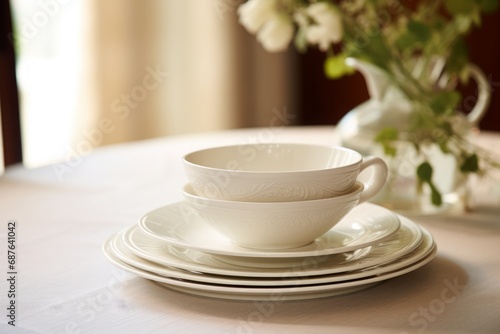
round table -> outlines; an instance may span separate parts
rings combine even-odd
[[[12,331],[9,306],[14,302],[15,328],[21,333],[363,333],[500,333],[500,195],[498,179],[477,180],[473,193],[474,210],[461,215],[411,218],[432,232],[438,246],[438,255],[429,264],[415,271],[360,292],[322,299],[290,302],[272,302],[230,301],[199,297],[172,291],[114,267],[104,256],[101,247],[104,241],[119,230],[136,222],[145,213],[159,207],[182,200],[180,187],[187,182],[180,157],[191,151],[212,146],[247,143],[282,142],[301,142],[327,144],[338,144],[334,127],[283,127],[244,129],[161,138],[99,148],[90,153],[69,152],[65,162],[30,170],[17,166],[10,167],[0,179],[0,257],[3,262],[1,307],[4,314],[0,323],[2,333]],[[482,132],[477,139],[479,143],[500,153],[500,134]],[[13,270],[8,267],[9,227],[15,221],[15,259]],[[14,275],[14,296],[10,296],[10,277]]]

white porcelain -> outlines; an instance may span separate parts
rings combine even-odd
[[[304,285],[301,280],[297,280],[293,286],[246,286],[204,283],[201,280],[197,281],[183,280],[168,276],[163,276],[156,273],[141,269],[120,260],[116,255],[110,245],[110,240],[103,245],[103,252],[110,262],[116,266],[126,271],[161,284],[170,289],[195,295],[216,298],[234,300],[263,300],[272,301],[301,300],[333,296],[361,290],[373,286],[382,281],[408,273],[421,267],[431,261],[436,256],[436,250],[433,244],[430,252],[422,258],[414,261],[410,264],[399,269],[393,270],[388,270],[381,274],[362,278],[337,282],[327,282],[323,284]]]
[[[193,283],[189,286],[164,282],[159,276],[149,278],[172,290],[198,296],[230,300],[267,301],[288,301],[305,300],[330,297],[361,291],[393,278],[398,277],[416,270],[422,267],[431,261],[436,256],[436,249],[433,249],[431,253],[421,260],[401,269],[378,275],[355,280],[303,286],[301,285],[289,287],[273,287],[269,288],[265,287],[256,288],[250,287],[243,287],[221,286],[216,288],[210,285],[201,285]]]
[[[115,255],[107,243],[103,248],[104,256],[115,266],[125,271],[147,279],[159,284],[163,287],[176,291],[198,296],[229,300],[268,301],[303,300],[316,298],[329,297],[359,291],[370,287],[376,285],[379,281],[363,283],[361,282],[336,283],[324,285],[313,285],[313,289],[309,288],[304,291],[297,291],[298,289],[302,290],[308,287],[299,288],[295,287],[254,288],[201,283],[167,277],[135,267],[122,261]]]
[[[137,256],[154,263],[168,267],[199,273],[234,277],[283,279],[336,274],[348,274],[358,270],[370,270],[371,275],[381,274],[380,270],[377,266],[403,258],[418,247],[421,252],[428,252],[430,244],[425,248],[420,247],[424,237],[421,228],[416,224],[406,218],[402,218],[402,224],[397,233],[390,238],[378,244],[348,252],[328,255],[311,255],[298,258],[273,258],[275,266],[258,266],[259,261],[269,260],[249,258],[227,257],[223,260],[219,257],[191,249],[178,248],[164,243],[145,234],[141,229],[136,226],[131,227],[121,233],[121,239],[115,241],[118,247],[124,247]],[[432,237],[426,232],[427,244],[432,243]],[[283,261],[289,265],[282,267],[278,261]],[[409,263],[400,261],[401,266]]]
[[[357,206],[346,215],[335,227],[316,239],[311,244],[298,248],[278,250],[271,251],[245,248],[237,246],[212,228],[201,218],[191,206],[184,202],[179,202],[156,209],[142,217],[139,222],[140,228],[149,235],[162,241],[166,244],[197,250],[207,253],[241,257],[258,258],[291,258],[326,255],[346,252],[373,245],[389,238],[398,231],[400,224],[400,218],[388,209],[369,203],[364,203]]]
[[[188,179],[196,194],[208,198],[242,201],[256,201],[271,202],[294,201],[328,198],[349,193],[355,184],[359,172],[372,166],[371,178],[364,184],[366,190],[361,201],[374,196],[384,186],[387,176],[387,166],[379,157],[363,157],[359,152],[346,148],[307,144],[275,143],[273,144],[248,144],[209,148],[189,153],[183,157],[183,162]]]
[[[168,252],[160,263],[153,260],[147,260],[134,254],[124,242],[124,234],[132,235],[141,233],[134,229],[127,228],[119,232],[107,241],[112,252],[120,260],[130,265],[162,276],[188,280],[196,282],[230,285],[251,286],[280,286],[321,284],[362,278],[381,274],[399,269],[416,262],[428,255],[434,247],[433,237],[427,231],[423,231],[423,237],[410,252],[405,248],[403,254],[401,249],[396,251],[396,255],[392,256],[392,261],[385,258],[393,246],[377,245],[376,253],[386,252],[380,257],[386,259],[386,261],[379,260],[381,264],[377,265],[369,260],[365,261],[366,265],[358,270],[349,270],[344,263],[340,262],[346,271],[320,275],[312,275],[308,272],[304,272],[304,276],[289,275],[289,272],[297,272],[296,267],[282,268],[282,275],[277,277],[261,277],[247,276],[244,271],[236,275],[224,275],[223,273],[232,269],[236,273],[240,268],[219,263],[203,253],[195,251],[199,256],[194,255],[193,259],[186,258],[185,253],[172,247],[168,249],[172,252]],[[363,256],[357,256],[357,250],[344,255],[344,262],[358,262]],[[186,270],[184,262],[193,263],[195,267],[202,267],[201,270]],[[332,268],[338,265],[333,259],[322,266]],[[404,237],[394,236],[392,239],[400,244],[404,243]],[[164,264],[165,259],[170,259],[168,266]],[[216,273],[205,273],[210,270]]]
[[[210,226],[236,244],[242,247],[274,250],[299,247],[309,244],[332,228],[350,211],[359,203],[364,191],[362,183],[356,182],[352,191],[346,194],[324,199],[290,202],[240,202],[206,198],[196,195],[189,184],[182,187],[182,192],[187,203],[192,206],[194,214],[198,215],[207,222]]]

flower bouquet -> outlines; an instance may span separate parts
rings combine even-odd
[[[460,112],[461,94],[457,84],[463,83],[480,70],[469,63],[467,46],[464,37],[475,27],[480,27],[482,16],[497,10],[498,0],[334,0],[249,0],[238,8],[241,24],[250,32],[255,34],[265,49],[274,52],[285,50],[292,41],[299,51],[304,52],[310,47],[316,47],[326,53],[324,67],[325,75],[329,78],[336,79],[359,70],[364,74],[371,94],[378,95],[380,107],[372,142],[380,147],[386,156],[396,158],[401,152],[401,141],[412,147],[413,154],[419,156],[419,162],[414,171],[417,192],[422,192],[425,186],[432,205],[439,206],[443,203],[442,192],[435,183],[435,162],[429,155],[428,145],[436,146],[443,155],[454,157],[454,169],[464,178],[472,173],[482,175],[490,168],[500,168],[500,163],[490,153],[473,145],[469,139],[470,130],[481,118],[477,115],[468,117]],[[476,82],[486,91],[481,102],[481,109],[486,110],[491,91],[483,75],[476,75]]]

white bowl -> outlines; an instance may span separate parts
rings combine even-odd
[[[189,203],[196,213],[213,228],[239,246],[258,249],[282,249],[299,247],[310,243],[333,227],[354,207],[359,203],[365,188],[362,183],[357,181],[351,192],[347,194],[330,198],[295,202],[240,202],[205,198],[195,194],[190,184],[182,189],[185,200]]]
[[[374,169],[365,184],[364,199],[373,197],[384,185],[387,177],[387,167],[382,159],[375,157],[364,157],[359,153],[348,148],[306,144],[279,143],[281,144],[248,144],[210,148],[190,153],[182,158],[188,179],[195,193],[207,198],[241,201],[252,201],[271,202],[294,201],[328,198],[349,193],[354,185],[360,172],[370,166]]]

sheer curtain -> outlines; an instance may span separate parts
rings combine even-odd
[[[239,25],[236,11],[237,1],[177,0],[108,0],[104,1],[92,0],[89,13],[93,17],[90,44],[90,70],[87,79],[90,94],[84,105],[90,112],[82,122],[97,140],[99,129],[102,133],[102,144],[106,144],[169,135],[242,127],[279,125],[284,123],[291,124],[294,119],[293,80],[292,76],[293,56],[287,53],[269,54]]]
[[[86,38],[89,24],[87,6],[85,0],[46,0],[44,1],[11,1],[13,16],[14,30],[12,36],[8,36],[17,54],[16,70],[20,104],[23,162],[29,167],[34,167],[62,159],[71,148],[74,138],[82,130],[77,117],[80,110],[80,98],[88,95],[83,86],[84,74],[87,70],[87,58],[88,42]]]
[[[35,2],[15,1],[16,42],[19,46],[18,79],[20,88],[24,162],[30,167],[86,156],[97,146],[156,137],[241,127],[289,125],[294,123],[297,104],[295,100],[293,70],[295,64],[292,53],[268,54],[238,23],[237,6],[244,1],[236,0],[46,0]]]

